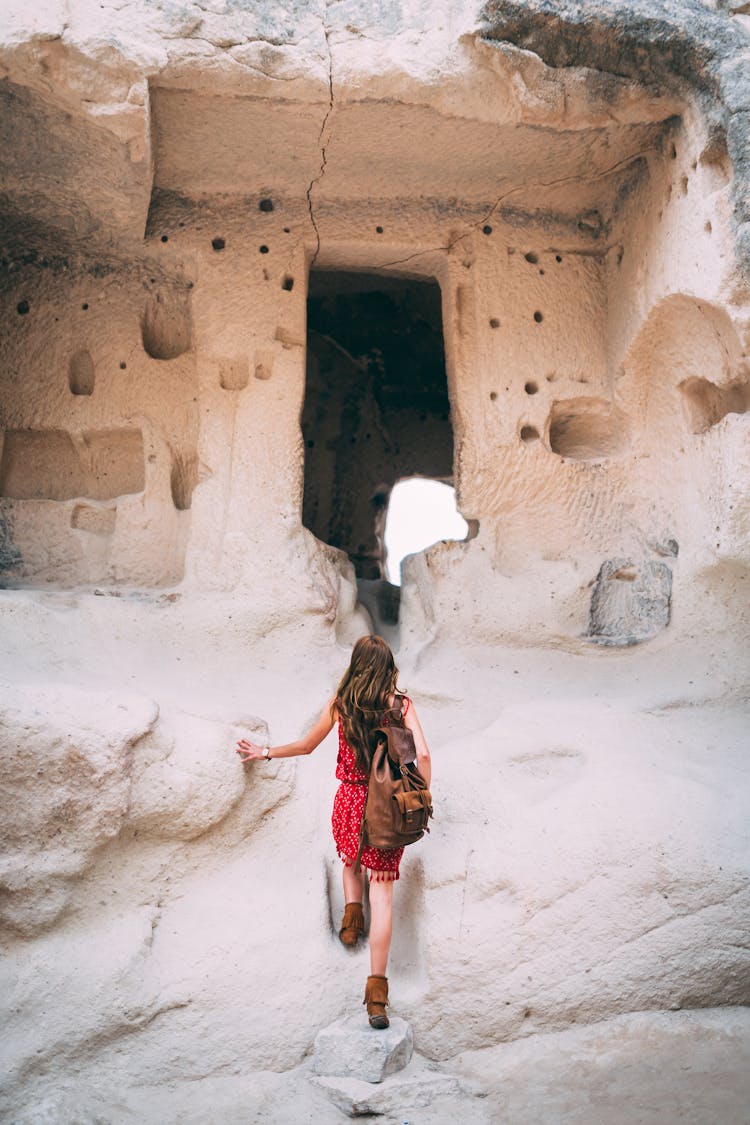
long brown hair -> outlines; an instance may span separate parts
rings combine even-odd
[[[391,649],[383,638],[377,635],[368,635],[359,639],[354,646],[349,666],[340,683],[332,707],[337,712],[346,740],[354,751],[358,767],[365,772],[369,771],[371,758],[369,743],[369,734],[382,720],[383,713],[391,707],[391,697],[397,695],[397,683],[398,671]]]

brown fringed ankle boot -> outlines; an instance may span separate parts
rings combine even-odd
[[[345,904],[345,909],[339,933],[340,941],[347,947],[355,946],[359,938],[364,932],[364,919],[362,902],[353,902]]]
[[[386,976],[370,975],[367,980],[364,1002],[367,1006],[367,1012],[370,1025],[377,1029],[386,1029],[389,1025],[389,1020],[385,1010],[388,1003],[388,981]]]

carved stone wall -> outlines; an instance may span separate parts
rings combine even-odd
[[[283,7],[237,2],[6,0],[0,18],[0,611],[3,628],[0,918],[7,944],[4,1023],[10,1034],[2,1106],[15,1121],[103,1119],[117,1097],[137,1120],[185,1120],[197,1097],[213,1121],[223,1080],[230,1110],[274,1111],[272,1076],[241,1090],[235,1071],[290,1071],[306,1057],[318,1028],[359,1003],[366,953],[344,960],[335,940],[341,880],[328,838],[335,735],[310,759],[242,770],[233,753],[241,731],[278,744],[297,739],[331,698],[354,639],[374,623],[358,594],[377,602],[381,528],[391,486],[413,472],[451,480],[474,537],[432,547],[404,563],[398,660],[434,751],[437,822],[422,851],[407,858],[397,900],[392,972],[399,1011],[413,1023],[417,1048],[432,1059],[644,1011],[748,1004],[746,747],[750,557],[750,17],[742,5],[704,0],[498,0],[379,5],[308,0]],[[177,1111],[154,1109],[163,1090],[179,1090]],[[451,1120],[482,1110],[467,1093]],[[124,1064],[137,1091],[121,1089]]]

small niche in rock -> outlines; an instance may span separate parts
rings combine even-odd
[[[110,430],[85,431],[74,438],[66,430],[6,430],[0,466],[0,494],[12,499],[57,500],[84,498],[95,500],[109,500],[121,495],[141,492],[145,484],[143,437],[140,430]]]
[[[249,363],[246,357],[220,360],[219,371],[220,384],[223,389],[233,391],[242,390],[247,386],[249,379]]]
[[[164,243],[168,242],[168,236],[166,235],[162,235],[161,238],[161,242]]]
[[[536,323],[541,323],[543,320],[543,315],[541,311],[538,310],[533,313],[533,318]]]
[[[186,291],[174,290],[170,292],[157,291],[148,295],[141,321],[141,329],[143,348],[149,356],[158,360],[167,360],[175,358],[190,350],[192,339],[192,327],[188,294]]]
[[[491,391],[489,396],[491,401],[496,401],[498,396],[497,397],[497,392],[493,391]]]
[[[712,225],[710,221],[706,221],[704,225],[704,230],[709,236],[712,232]]]
[[[121,361],[119,365],[120,370],[126,370],[127,366],[127,365],[125,361]]]
[[[262,198],[259,203],[259,210],[265,213],[269,213],[274,211],[274,204],[271,198]]]
[[[381,226],[376,226],[376,233],[379,234],[383,234],[385,229]]]
[[[23,299],[17,303],[17,312],[19,315],[23,315],[27,314],[30,310],[30,304],[28,300]]]
[[[527,252],[524,256],[525,260],[529,263],[534,264],[538,264],[539,259],[537,254],[533,252]]]
[[[722,386],[700,377],[692,377],[679,384],[679,389],[683,394],[689,428],[695,434],[705,433],[730,413],[743,414],[750,410],[750,382],[738,381]]]
[[[555,255],[555,260],[558,264],[562,262],[562,257],[559,253]]]
[[[491,225],[484,225],[482,229],[483,234],[487,236],[491,235],[493,233],[493,229]]]
[[[217,237],[212,240],[211,244],[213,250],[217,252],[222,251],[225,247],[226,243],[224,238]]]
[[[170,478],[171,493],[174,506],[178,511],[190,510],[193,490],[198,482],[198,461],[196,453],[185,453],[181,451],[173,451]]]
[[[500,320],[494,317],[489,319],[489,324],[492,329],[498,329],[500,326]]]
[[[286,227],[283,228],[283,233],[289,234],[291,232],[290,228]]]
[[[268,246],[264,244],[259,247],[259,252],[264,255],[269,253],[269,248]]]
[[[528,444],[539,440],[539,433],[535,426],[525,425],[520,429],[520,438],[523,443]]]
[[[88,302],[83,302],[85,303],[82,303],[81,307],[83,311],[87,311],[89,309],[89,305]]]
[[[69,361],[68,375],[69,387],[72,394],[77,395],[91,395],[94,389],[95,379],[95,370],[93,360],[88,350],[82,349],[75,353]]]
[[[527,381],[524,387],[525,393],[528,395],[535,395],[538,391],[538,386],[536,382],[532,381]]]
[[[560,456],[574,460],[592,460],[616,456],[627,449],[630,437],[628,421],[624,413],[607,400],[595,397],[582,397],[554,402],[549,417],[549,444],[552,451]]]
[[[114,533],[117,513],[116,507],[97,507],[85,504],[76,504],[73,509],[70,522],[72,528],[101,536],[110,536]]]
[[[680,186],[682,195],[686,196],[688,194],[689,184],[689,180],[687,175],[683,175],[680,180]]]
[[[294,278],[288,275],[283,278],[282,284],[282,288],[284,291],[291,292],[294,287]]]

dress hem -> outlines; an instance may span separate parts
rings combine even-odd
[[[376,870],[367,866],[364,862],[360,861],[361,869],[367,872],[371,880],[377,882],[386,882],[397,881],[400,877],[399,871],[385,870]],[[355,859],[349,857],[339,851],[338,855],[343,864],[348,868],[352,868],[355,863]]]

